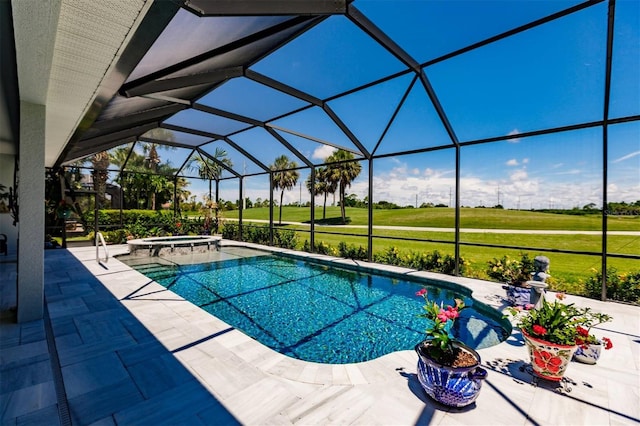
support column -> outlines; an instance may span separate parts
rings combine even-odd
[[[45,137],[46,111],[45,106],[22,101],[20,107],[19,188],[19,212],[18,235],[19,239],[18,256],[17,322],[21,323],[43,318],[44,298],[44,236],[45,232],[44,219],[45,173]]]

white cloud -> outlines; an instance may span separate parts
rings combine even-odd
[[[517,128],[515,129],[514,129],[507,134],[508,136],[512,136],[519,135],[520,133],[520,132]],[[510,143],[519,143],[521,139],[521,138],[516,137],[506,140]]]
[[[420,174],[420,170],[417,168],[413,168],[415,169],[411,169],[413,170],[411,171],[413,175],[418,175]]]
[[[325,159],[331,155],[336,151],[336,148],[326,145],[322,145],[317,148],[313,151],[312,157],[313,159],[317,159],[324,160]]]
[[[583,172],[579,169],[572,169],[562,172],[554,173],[554,175],[576,175],[581,173]]]
[[[554,162],[555,158],[537,168],[532,168],[532,163],[537,165],[538,161],[516,157],[506,162],[509,167],[491,171],[491,177],[484,175],[483,170],[463,169],[460,185],[460,198],[462,206],[493,206],[499,202],[507,209],[573,208],[591,203],[602,204],[602,179],[600,173],[576,162],[572,163]],[[373,202],[385,200],[402,206],[429,203],[451,206],[455,203],[455,171],[449,166],[440,170],[437,163],[417,170],[412,163],[389,158],[394,168],[384,171],[379,167],[373,177]],[[636,201],[640,190],[640,182],[637,178],[637,169],[628,172],[617,166],[616,173],[609,178],[608,197],[609,201]],[[251,200],[268,198],[268,180],[252,179],[248,181],[256,183],[245,187],[246,194]],[[362,199],[368,195],[368,178],[364,172],[347,191]],[[303,185],[302,190],[298,187],[291,191],[285,191],[284,203],[298,202],[301,197],[304,204],[311,197]],[[226,200],[236,200],[238,195],[234,185],[230,183],[221,190],[221,197]],[[633,153],[617,159],[623,161],[632,157],[639,158]],[[193,193],[199,195],[204,192],[194,186]],[[320,196],[316,201],[317,205],[323,204]],[[278,201],[280,193],[276,192],[273,197]],[[333,202],[330,195],[327,203]],[[304,185],[304,174],[301,179]]]
[[[517,170],[511,173],[510,176],[511,181],[523,181],[528,179],[528,175],[526,171],[527,170],[522,169],[521,170]]]
[[[612,163],[616,163],[621,162],[634,157],[640,155],[640,151],[636,151],[619,158],[612,161]]]

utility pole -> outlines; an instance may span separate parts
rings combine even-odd
[[[418,208],[418,194],[416,194],[415,197],[415,208]]]

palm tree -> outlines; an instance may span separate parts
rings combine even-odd
[[[103,151],[94,155],[91,159],[93,170],[93,175],[94,189],[96,192],[96,199],[99,208],[103,208],[106,202],[105,191],[106,193],[106,185],[109,173],[107,169],[108,169],[110,162],[108,151]]]
[[[217,162],[209,158],[198,156],[193,156],[188,165],[189,169],[197,172],[199,177],[203,179],[215,180],[219,179],[222,174],[223,168],[219,163],[221,163],[230,168],[233,168],[233,162],[227,156],[227,152],[223,149],[217,146],[212,157],[219,161]]]
[[[296,170],[289,170],[296,168],[298,164],[294,161],[292,161],[285,155],[281,155],[275,159],[274,163],[269,167],[273,171],[272,176],[274,189],[280,189],[281,191],[279,211],[279,224],[281,224],[283,195],[285,190],[291,190],[296,186],[299,176],[299,172]]]
[[[351,186],[351,184],[361,172],[361,166],[359,162],[355,161],[346,161],[355,159],[353,153],[340,149],[326,159],[327,173],[327,181],[338,187],[339,191],[339,200],[341,211],[342,223],[346,225],[345,196],[346,188]],[[338,164],[331,164],[333,163],[340,163]]]
[[[323,219],[326,219],[326,209],[327,195],[336,191],[337,187],[337,183],[328,180],[329,176],[327,167],[321,167],[316,169],[316,174],[315,187],[313,191],[311,187],[311,174],[308,178],[306,182],[307,189],[308,189],[312,196],[322,195],[324,196],[323,205]]]
[[[233,163],[231,159],[227,157],[227,153],[223,148],[217,147],[216,148],[212,157],[218,161],[215,161],[207,157],[203,157],[200,155],[192,157],[187,166],[189,170],[197,172],[200,178],[209,180],[209,196],[211,193],[211,180],[219,181],[217,180],[222,176],[223,168],[220,163],[224,164],[227,168],[233,168]]]
[[[115,149],[110,152],[110,162],[114,165],[121,169],[123,168],[126,161],[129,156],[129,152],[132,146],[122,146]]]
[[[157,152],[156,144],[152,143],[143,145],[143,151],[146,155],[144,160],[145,164],[153,173],[150,177],[151,203],[151,210],[156,210],[156,193],[162,189],[165,179],[157,175],[159,165],[161,161],[160,157]]]

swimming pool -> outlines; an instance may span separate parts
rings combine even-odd
[[[420,288],[427,287],[431,298],[453,305],[456,297],[462,298],[469,307],[462,311],[460,319],[456,322],[455,333],[460,340],[477,349],[494,345],[507,338],[508,333],[501,324],[498,312],[464,295],[431,283],[401,280],[395,277],[355,271],[265,252],[222,246],[217,262],[189,263],[177,256],[173,258],[121,258],[122,261],[182,297],[262,343],[285,355],[312,362],[340,364],[367,361],[398,350],[410,350],[424,337],[424,320],[416,317],[422,311],[423,299],[414,295]]]

